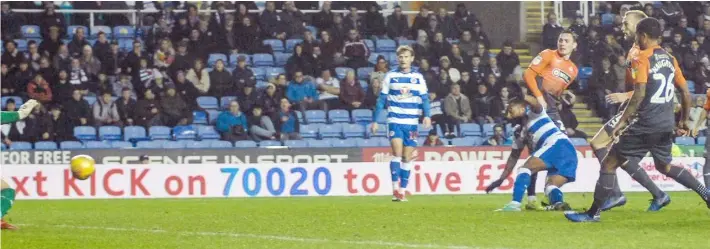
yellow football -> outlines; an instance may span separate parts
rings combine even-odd
[[[95,160],[91,157],[87,155],[78,155],[71,158],[71,170],[74,177],[78,179],[83,180],[88,179],[95,171]]]

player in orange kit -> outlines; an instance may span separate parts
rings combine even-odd
[[[710,148],[710,144],[706,139],[705,146],[706,151],[705,158],[705,162],[703,172],[704,179],[704,183],[706,187],[710,188],[710,161],[708,158],[709,153],[708,152]],[[706,92],[707,96],[706,101],[704,105],[704,110],[705,108],[706,112],[710,112],[710,89]],[[710,129],[706,131],[709,136],[710,134]]]

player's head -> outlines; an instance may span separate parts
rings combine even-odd
[[[506,111],[506,119],[510,121],[511,121],[511,123],[518,123],[516,122],[512,122],[513,121],[522,119],[525,115],[527,106],[527,103],[523,100],[517,99],[510,102]]]
[[[411,65],[414,60],[414,52],[412,48],[410,46],[404,45],[405,46],[400,46],[398,47],[396,52],[397,56],[397,59],[399,63],[399,67],[402,69],[407,69],[411,68]]]
[[[636,42],[642,50],[658,44],[660,39],[662,35],[662,29],[660,24],[657,19],[653,18],[644,18],[636,25],[635,40]]]
[[[571,54],[577,47],[577,38],[576,34],[570,31],[564,31],[558,36],[557,49],[558,53],[563,56],[567,56]]]
[[[643,19],[647,17],[647,16],[644,12],[637,10],[630,10],[632,11],[627,11],[624,16],[622,21],[623,25],[623,30],[625,39],[630,40],[634,40],[636,29],[636,25]]]

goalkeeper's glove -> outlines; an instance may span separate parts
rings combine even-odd
[[[30,99],[19,108],[18,112],[19,118],[20,120],[24,119],[31,114],[34,108],[38,105],[39,105],[39,102],[33,99]]]
[[[495,189],[499,187],[503,183],[504,179],[499,179],[490,184],[486,189],[486,193],[490,193],[491,192]]]

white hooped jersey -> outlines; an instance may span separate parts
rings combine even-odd
[[[420,116],[422,115],[422,98],[428,98],[428,90],[423,75],[413,68],[409,73],[404,73],[396,69],[391,71],[386,74],[382,82],[382,89],[381,94],[386,94],[387,98],[387,105],[388,115],[387,122],[391,124],[412,125],[418,125]]]
[[[532,153],[536,151],[545,144],[551,144],[561,139],[569,139],[555,124],[555,123],[547,114],[544,108],[540,113],[536,113],[529,109],[527,111],[528,121],[522,132],[520,133],[520,137],[516,138],[512,146],[513,149],[520,149],[524,148],[526,138],[530,139],[533,149]]]

